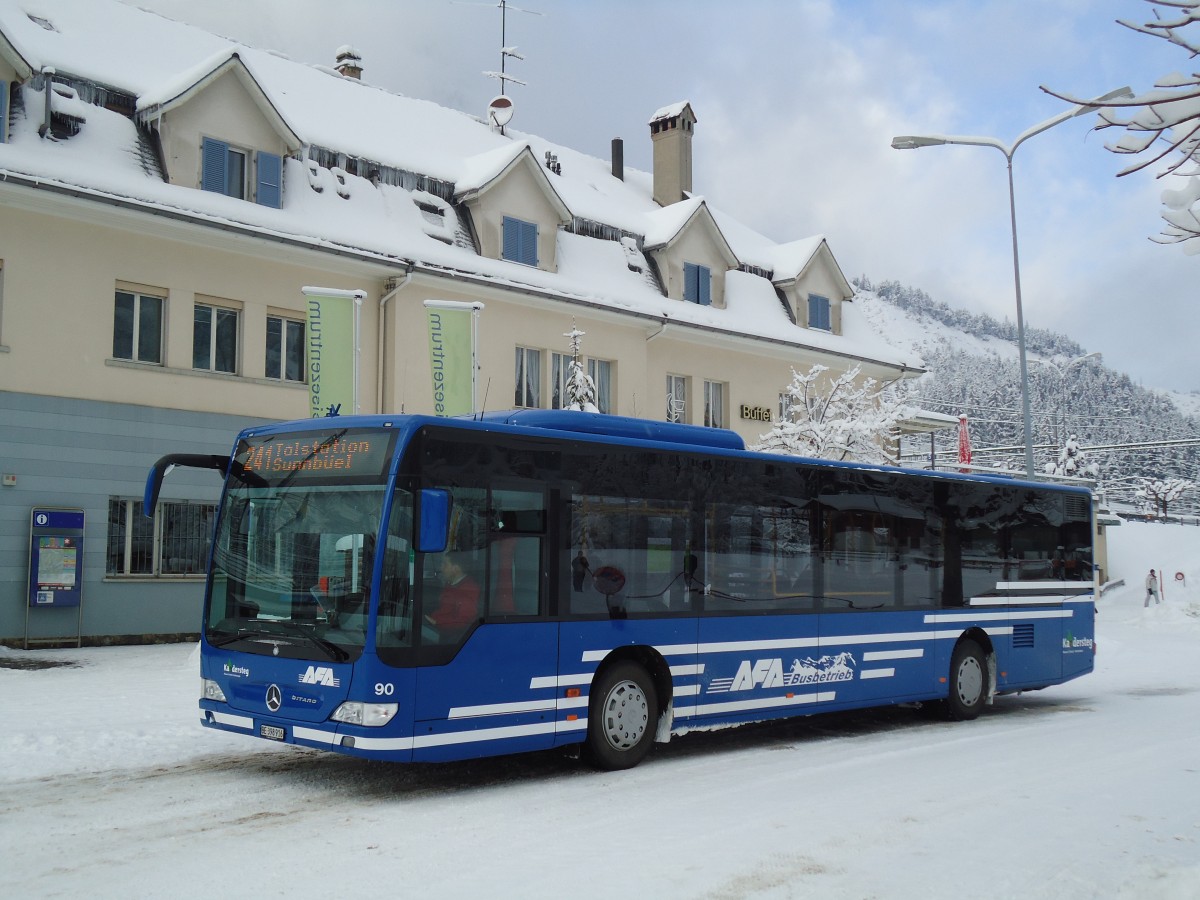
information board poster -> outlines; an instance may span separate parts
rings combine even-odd
[[[84,515],[83,510],[67,509],[34,508],[31,514],[29,583],[29,606],[34,607],[72,607],[80,605],[82,594],[82,578]]]

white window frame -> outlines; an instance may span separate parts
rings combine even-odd
[[[515,408],[541,408],[542,388],[542,359],[543,351],[539,349],[517,346],[515,360],[515,381],[514,404]],[[529,360],[536,360],[536,371],[531,378],[529,370]]]
[[[725,401],[727,392],[727,383],[705,380],[703,385],[704,401],[704,423],[705,427],[726,428],[728,420]]]
[[[666,374],[666,421],[686,424],[688,420],[688,380],[687,376],[672,374]]]
[[[304,320],[269,313],[266,318],[266,331],[264,361],[264,376],[269,379],[293,383],[302,383],[306,382],[305,343],[306,324]],[[300,325],[300,332],[298,352],[299,358],[299,378],[287,378],[289,341],[289,325]],[[266,369],[270,357],[271,341],[271,320],[280,322],[279,347],[279,373],[273,374]]]
[[[240,371],[240,359],[242,319],[241,310],[234,307],[199,299],[195,301],[193,315],[193,335],[192,366],[193,370],[211,372],[216,374],[237,375]],[[234,319],[234,345],[232,349],[232,369],[216,369],[220,314],[232,315]],[[211,318],[209,325],[209,345],[207,349],[207,365],[197,365],[196,328],[196,313],[202,309],[211,311]]]
[[[124,294],[133,297],[133,316],[131,338],[131,354],[127,356],[117,356],[114,347],[113,358],[148,365],[162,366],[165,362],[165,325],[167,301],[165,296],[140,290],[117,287],[114,292],[113,340],[116,341],[116,307],[118,295]],[[158,353],[156,359],[148,360],[141,359],[142,329],[142,305],[144,301],[156,301],[158,305]]]

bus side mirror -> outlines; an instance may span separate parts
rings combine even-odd
[[[418,544],[417,551],[428,553],[439,553],[445,551],[448,541],[451,502],[449,491],[437,489],[421,489],[420,494],[420,518],[417,538]]]
[[[143,496],[143,514],[152,519],[156,507],[163,479],[175,466],[181,466],[205,469],[215,469],[224,475],[230,459],[226,456],[202,454],[170,454],[161,458],[153,464],[148,475]]]

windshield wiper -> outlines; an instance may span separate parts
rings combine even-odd
[[[338,645],[319,636],[294,623],[281,621],[273,621],[269,625],[279,628],[286,635],[299,637],[324,651],[332,661],[341,662],[350,659],[350,654]],[[270,631],[263,631],[262,634],[270,634]]]

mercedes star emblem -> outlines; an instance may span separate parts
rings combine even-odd
[[[276,713],[281,707],[281,692],[277,685],[273,684],[267,689],[266,696],[266,705],[269,710]]]

